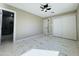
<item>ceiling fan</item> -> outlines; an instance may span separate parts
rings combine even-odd
[[[49,3],[45,4],[41,4],[40,8],[43,9],[40,11],[44,11],[47,12],[47,10],[51,10],[50,6],[47,4]]]

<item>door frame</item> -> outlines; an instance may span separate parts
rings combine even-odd
[[[14,24],[13,35],[13,43],[15,43],[16,39],[16,12],[13,10],[5,8],[0,8],[0,10],[4,10],[9,11],[14,13]]]

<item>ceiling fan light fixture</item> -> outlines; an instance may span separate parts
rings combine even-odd
[[[44,11],[47,12],[47,10]]]
[[[49,7],[48,3],[44,4],[41,4],[40,8],[43,9],[40,11],[43,11],[48,12],[46,11],[51,10],[50,5]]]

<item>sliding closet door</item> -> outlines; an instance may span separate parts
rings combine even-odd
[[[63,25],[62,20],[59,16],[59,18],[52,18],[52,32],[53,36],[55,36],[62,37],[63,35]]]
[[[70,39],[76,40],[76,14],[74,12],[73,14],[69,14],[65,15],[52,18],[52,22],[54,22],[52,24],[53,32],[52,32],[54,36],[57,36]]]

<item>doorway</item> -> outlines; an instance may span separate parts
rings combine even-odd
[[[14,14],[15,13],[4,10],[2,10],[2,22],[1,35],[1,43],[7,41],[13,42],[13,38],[14,26]]]

